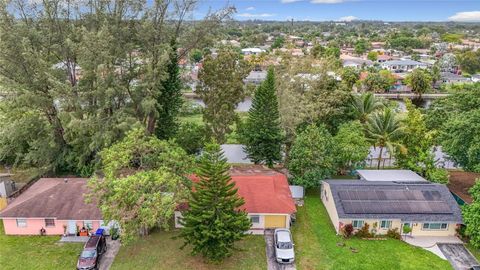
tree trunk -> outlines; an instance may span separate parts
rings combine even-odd
[[[383,150],[383,146],[380,146],[380,150],[378,158],[378,162],[377,169],[380,169],[380,167],[382,159]]]

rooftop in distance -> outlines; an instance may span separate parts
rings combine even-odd
[[[371,181],[384,181],[405,182],[426,182],[427,180],[422,177],[414,172],[410,170],[357,170],[357,174],[360,176],[360,180]]]

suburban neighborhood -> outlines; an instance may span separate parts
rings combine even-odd
[[[480,270],[480,6],[474,1],[424,1],[274,0],[262,1],[132,0],[52,1],[10,0],[0,2],[0,269],[75,269],[79,270],[138,269],[268,269],[360,269],[426,269]]]

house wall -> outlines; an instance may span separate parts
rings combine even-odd
[[[332,194],[330,187],[328,183],[323,182],[321,186],[321,199],[329,215],[337,234],[339,233],[339,222],[338,213],[335,206]]]
[[[3,218],[3,222],[4,226],[5,234],[10,235],[40,235],[40,229],[43,228],[46,230],[46,235],[60,235],[64,234],[64,225],[68,227],[68,220],[55,220],[55,227],[45,227],[45,218],[26,218],[26,227],[17,227],[17,223],[15,218]],[[92,231],[94,231],[100,227],[101,221],[97,220],[92,220]],[[83,220],[77,220],[76,222],[78,227],[81,228],[85,225]]]
[[[423,230],[423,223],[411,222],[412,226],[412,230],[411,235],[414,236],[454,236],[456,233],[456,228],[457,224],[453,223],[450,223],[447,230]],[[392,220],[392,229],[397,228],[400,233],[402,233],[402,226],[403,222],[398,219],[357,219],[362,220],[370,225],[370,230],[373,229],[373,224],[377,221],[377,234],[386,234],[389,229],[381,229],[380,224],[381,220]],[[339,219],[344,224],[352,224],[352,219]],[[436,222],[431,222],[434,223]]]
[[[265,217],[268,216],[273,216],[275,217],[280,216],[284,216],[285,218],[285,228],[290,228],[290,226],[291,218],[289,214],[281,214],[259,213],[249,213],[248,216],[258,215],[259,217],[259,222],[257,223],[252,223],[251,229],[247,231],[247,233],[252,234],[262,234],[264,233],[265,225]],[[182,213],[179,211],[175,211],[174,215],[175,221],[175,228],[182,228],[183,226],[179,223],[179,219],[183,218],[182,217]]]

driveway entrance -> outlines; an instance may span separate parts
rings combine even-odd
[[[479,264],[470,252],[467,250],[463,244],[442,243],[438,243],[439,248],[448,260],[455,270],[465,270],[469,269],[473,266]]]
[[[266,249],[267,265],[267,269],[270,270],[296,270],[296,268],[295,263],[291,264],[280,264],[276,261],[275,257],[274,244],[274,230],[270,229],[266,229],[265,232]]]

